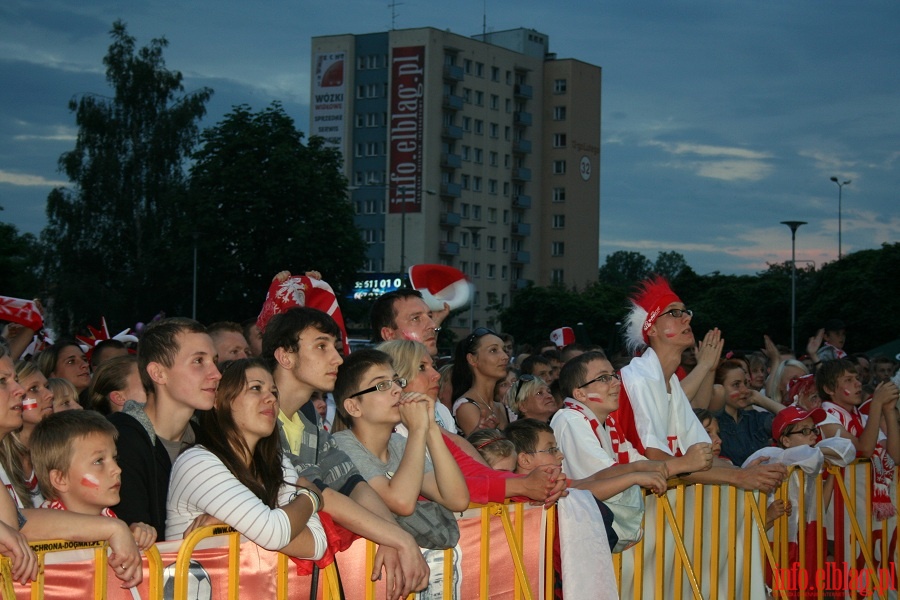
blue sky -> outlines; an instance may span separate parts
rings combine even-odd
[[[843,253],[900,240],[900,39],[900,4],[894,0],[851,1],[761,0],[733,2],[722,0],[639,0],[634,2],[517,0],[405,1],[395,7],[395,28],[433,26],[465,35],[480,33],[485,5],[488,31],[530,26],[550,36],[550,51],[603,67],[600,259],[617,250],[636,250],[654,259],[659,251],[678,250],[697,272],[752,273],[790,257],[790,233],[782,220],[808,220],[797,235],[797,259],[821,264],[838,258],[838,189],[829,177],[853,180],[843,191]],[[45,224],[44,205],[51,186],[65,184],[56,166],[59,155],[73,146],[76,131],[66,103],[80,93],[107,94],[102,65],[112,21],[121,17],[140,46],[161,35],[168,39],[167,66],[183,72],[187,91],[209,86],[216,90],[203,126],[215,124],[233,105],[245,103],[258,110],[279,99],[302,131],[308,129],[309,59],[311,36],[382,31],[392,24],[387,0],[333,0],[321,3],[263,0],[252,4],[230,0],[135,0],[127,3],[90,0],[5,0],[0,7],[0,202],[0,220],[35,233]]]

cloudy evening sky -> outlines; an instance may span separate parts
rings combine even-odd
[[[798,259],[820,264],[838,258],[838,189],[829,177],[852,180],[843,193],[843,253],[900,241],[900,4],[894,0],[742,0],[558,0],[486,0],[488,31],[530,26],[550,36],[550,51],[603,67],[600,258],[616,250],[638,250],[654,260],[658,251],[678,250],[697,272],[752,273],[790,257],[790,233],[780,220],[809,221],[798,233]],[[66,109],[69,98],[82,93],[108,94],[102,67],[112,22],[120,17],[141,46],[162,35],[170,42],[165,54],[168,68],[183,71],[188,92],[207,85],[216,91],[202,126],[214,125],[233,105],[244,103],[258,110],[279,99],[302,131],[308,130],[309,58],[311,36],[382,31],[392,24],[387,0],[276,1],[142,0],[123,2],[88,0],[5,0],[0,6],[0,183],[0,219],[35,234],[43,227],[45,199],[52,186],[65,184],[57,168],[57,157],[74,145],[74,116]],[[482,31],[482,0],[406,0],[396,6],[395,28],[436,27],[468,36]]]

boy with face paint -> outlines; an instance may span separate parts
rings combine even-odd
[[[894,466],[900,461],[900,414],[897,409],[898,387],[892,382],[882,382],[876,388],[871,400],[862,403],[862,386],[858,378],[855,365],[847,359],[824,361],[815,376],[818,393],[823,402],[822,407],[827,413],[840,421],[840,425],[822,424],[820,428],[822,437],[832,437],[838,435],[849,438],[855,447],[858,457],[871,458],[873,465],[873,513],[878,520],[895,516],[896,511],[889,494],[889,487],[892,483]],[[860,410],[861,405],[868,409],[864,412]]]
[[[120,502],[121,470],[116,461],[116,428],[101,415],[92,411],[65,411],[51,415],[36,427],[32,437],[32,457],[40,490],[46,500],[41,508],[72,511],[81,514],[117,518],[110,508]],[[155,528],[144,523],[136,522],[129,525],[137,545],[141,550],[146,550],[155,543],[157,535]]]

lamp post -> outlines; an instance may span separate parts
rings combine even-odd
[[[198,269],[198,244],[199,232],[193,232],[193,268],[192,291],[192,319],[197,320],[197,291]]]
[[[845,180],[842,182],[835,176],[833,176],[829,179],[839,187],[839,206],[838,210],[839,224],[839,251],[838,260],[842,258],[842,187],[851,183],[851,180]]]
[[[471,259],[470,268],[472,279],[474,279],[474,267],[476,255],[475,250],[475,237],[480,230],[485,229],[485,226],[464,226],[470,233]],[[470,312],[470,321],[469,326],[470,334],[474,329],[475,296],[474,290],[473,290],[471,307]],[[474,281],[472,281],[473,287],[474,285]]]
[[[796,357],[795,344],[796,310],[796,271],[795,248],[796,231],[802,225],[807,224],[807,222],[799,221],[784,221],[780,223],[788,226],[791,230],[792,259],[791,296],[792,301],[791,306],[791,350]]]

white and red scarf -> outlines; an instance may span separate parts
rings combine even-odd
[[[58,499],[53,500],[47,500],[42,504],[41,508],[45,508],[59,510],[68,510],[66,506]],[[101,510],[101,515],[111,518],[117,518],[116,514],[108,507]]]
[[[605,437],[608,441],[608,447],[612,449],[614,461],[618,464],[626,464],[630,462],[628,448],[633,447],[616,426],[615,420],[611,415],[607,416],[605,424],[601,424],[594,414],[586,409],[582,404],[568,397],[564,403],[564,407],[579,412],[590,425],[601,446],[607,448],[607,443],[603,443]]]

